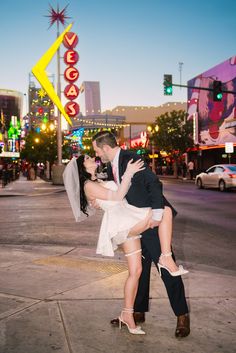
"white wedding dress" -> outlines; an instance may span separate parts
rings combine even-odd
[[[150,208],[138,208],[129,204],[125,198],[121,201],[113,201],[101,200],[97,199],[98,204],[104,212],[104,213],[100,230],[96,253],[106,256],[114,256],[114,252],[118,247],[118,245],[123,243],[127,238],[130,229],[135,225],[142,220],[146,218]],[[117,184],[113,181],[108,181],[104,182],[101,182],[101,185],[109,190],[116,191],[118,188]]]
[[[117,184],[113,181],[103,181],[99,184],[111,191],[111,200],[97,200],[97,202],[104,211],[104,215],[102,220],[97,247],[96,253],[106,256],[114,256],[114,250],[116,250],[119,244],[125,242],[131,228],[139,222],[147,217],[150,208],[138,208],[129,204],[124,198],[128,191],[133,174],[126,171],[122,177],[122,181],[118,188]],[[81,210],[80,199],[80,183],[76,159],[74,156],[64,169],[63,178],[65,187],[76,222],[80,222],[88,218]],[[91,217],[94,213],[94,210],[88,206],[87,212]]]

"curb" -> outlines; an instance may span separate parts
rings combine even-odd
[[[45,196],[51,195],[53,194],[65,192],[65,190],[57,190],[59,191],[55,191],[47,193],[39,193],[35,194],[31,193],[27,194],[9,194],[3,195],[5,194],[0,194],[0,197],[17,197],[21,196],[24,197],[28,197]]]
[[[172,176],[168,176],[158,175],[156,176],[161,180],[172,180],[180,182],[193,183],[195,183],[195,179],[192,180],[190,179],[176,178]]]

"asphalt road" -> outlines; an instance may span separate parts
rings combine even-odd
[[[168,301],[166,291],[156,270],[153,265],[150,295],[150,308],[144,328],[147,333],[145,337],[131,337],[127,331],[114,328],[109,323],[110,319],[119,313],[123,299],[123,284],[127,275],[125,260],[121,253],[116,252],[115,258],[102,258],[95,255],[95,250],[102,212],[98,211],[96,215],[81,223],[75,223],[63,186],[58,188],[40,180],[29,182],[23,178],[0,191],[0,275],[1,279],[0,296],[0,353],[46,353],[58,351],[65,353],[125,352],[174,353],[230,353],[235,351],[235,265],[234,261],[235,237],[235,192],[221,193],[217,191],[196,189],[193,183],[174,180],[164,180],[164,193],[178,210],[174,226],[174,248],[178,263],[183,263],[190,273],[183,278],[191,316],[191,334],[183,340],[176,340],[174,333],[176,321]]]
[[[213,189],[197,189],[194,184],[171,181],[164,181],[164,192],[168,199],[171,201],[178,211],[178,215],[175,222],[174,233],[174,244],[177,252],[181,252],[183,248],[186,260],[195,264],[203,264],[212,265],[223,269],[236,270],[236,263],[234,254],[234,250],[236,245],[236,219],[235,215],[236,195],[235,191],[220,192]]]
[[[222,193],[215,190],[198,190],[194,184],[175,180],[164,180],[164,194],[177,210],[178,214],[174,223],[174,233],[173,246],[178,259],[187,262],[190,266],[211,265],[223,270],[235,270],[236,266],[234,252],[236,241],[236,220],[235,216],[236,192],[232,191]],[[33,245],[45,244],[66,245],[89,249],[95,254],[95,250],[102,214],[99,210],[96,215],[81,223],[75,223],[65,191],[46,195],[6,197],[0,199],[1,216],[0,243],[4,244]]]

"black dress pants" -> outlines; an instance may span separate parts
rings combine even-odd
[[[145,312],[149,310],[149,299],[150,279],[151,265],[153,261],[157,268],[157,264],[158,260],[161,253],[160,243],[158,235],[157,228],[149,229],[144,232],[141,240],[142,246],[142,254],[144,258],[142,258],[142,273],[140,277],[138,290],[135,301],[134,308],[134,312]],[[162,279],[165,285],[171,306],[176,316],[182,315],[188,313],[188,308],[186,300],[183,282],[180,276],[173,277],[164,269],[162,269]]]

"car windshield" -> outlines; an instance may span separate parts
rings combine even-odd
[[[228,166],[228,169],[232,172],[236,173],[236,166]]]
[[[213,167],[209,168],[206,172],[207,173],[213,173],[215,171],[215,167]]]

